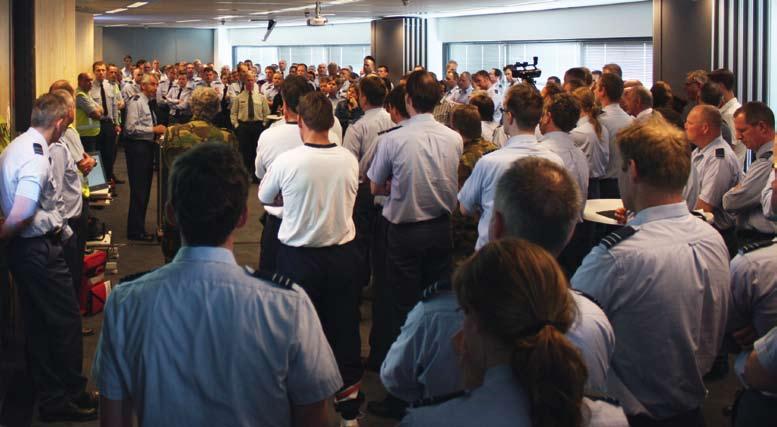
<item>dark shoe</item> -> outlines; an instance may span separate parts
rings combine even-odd
[[[84,391],[76,398],[71,401],[78,407],[82,409],[97,409],[99,406],[100,397],[99,392],[95,391],[88,392]]]
[[[56,410],[49,411],[39,410],[39,419],[44,422],[79,422],[96,420],[98,417],[98,413],[96,409],[92,408],[86,409],[80,408],[70,401],[63,407]]]
[[[90,328],[82,328],[82,336],[86,337],[91,336],[93,336],[95,333],[94,329]]]
[[[368,412],[380,417],[400,420],[404,417],[408,403],[388,393],[386,397],[383,401],[376,401],[368,402],[367,407]]]
[[[139,234],[130,234],[127,236],[128,240],[147,242],[151,242],[154,241],[154,236],[146,233],[141,233]]]

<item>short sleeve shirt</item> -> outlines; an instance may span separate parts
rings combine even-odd
[[[719,137],[702,149],[696,148],[692,155],[692,164],[700,181],[700,192],[698,198],[713,206],[713,211],[715,224],[721,231],[730,228],[735,223],[732,215],[724,210],[722,200],[724,194],[738,183],[740,175],[737,158],[734,152],[723,139]]]
[[[741,251],[731,262],[731,287],[732,301],[728,324],[729,331],[737,330],[750,324],[754,327],[758,337],[762,336],[777,325],[777,243],[751,251]]]
[[[771,331],[754,343],[754,350],[757,355],[759,363],[768,371],[770,372],[773,377],[777,377],[777,328],[773,328]]]
[[[111,400],[131,399],[140,425],[196,426],[233,425],[291,426],[291,406],[313,404],[326,399],[343,385],[331,348],[324,335],[315,310],[306,293],[298,285],[284,286],[255,278],[237,265],[231,252],[221,248],[184,246],[178,253],[173,262],[134,281],[121,284],[114,289],[106,304],[103,328],[96,352],[92,374],[102,395]]]

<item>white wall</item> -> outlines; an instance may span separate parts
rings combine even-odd
[[[575,8],[493,15],[445,18],[439,18],[437,26],[438,38],[441,42],[514,40],[548,40],[639,37],[653,37],[652,20],[652,2],[646,2]]]
[[[76,68],[79,72],[91,71],[92,65],[96,58],[94,51],[95,40],[94,29],[94,19],[92,13],[88,13],[76,12],[76,16],[75,20],[76,26],[75,40]]]
[[[359,23],[357,24],[340,24],[317,27],[298,26],[292,27],[276,27],[271,34],[266,42],[261,42],[266,32],[266,28],[234,29],[228,29],[229,46],[247,45],[252,46],[314,45],[364,44],[371,44],[370,23]]]

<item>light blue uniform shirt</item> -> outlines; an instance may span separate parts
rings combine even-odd
[[[600,178],[605,176],[609,157],[609,149],[610,137],[609,132],[605,126],[602,126],[600,138],[596,133],[595,128],[589,117],[586,116],[579,119],[576,127],[570,133],[575,145],[582,150],[589,164],[590,178]]]
[[[777,221],[777,210],[772,209],[772,197],[773,193],[772,184],[776,179],[775,175],[775,171],[773,168],[761,194],[761,202],[764,216],[771,221]]]
[[[453,336],[460,330],[464,317],[453,291],[447,290],[420,302],[410,311],[398,337],[391,347],[381,367],[380,373],[381,381],[389,393],[407,402],[413,402],[421,399],[446,395],[463,389],[462,377],[457,364],[458,357],[454,350],[452,342]]]
[[[384,204],[383,216],[392,223],[397,224],[419,222],[433,219],[453,212],[456,208],[456,194],[458,187],[458,164],[463,151],[463,140],[459,134],[436,121],[431,113],[417,115],[403,122],[402,127],[384,135],[376,150],[372,164],[367,174],[369,180],[381,186],[391,178],[390,192]]]
[[[723,197],[723,208],[736,215],[736,225],[738,229],[749,230],[754,230],[762,233],[773,234],[777,233],[777,224],[767,219],[764,215],[764,210],[761,202],[763,190],[767,184],[772,170],[772,162],[774,142],[770,141],[759,148],[756,153],[757,159],[750,166],[742,178],[739,186],[732,188]]]
[[[558,155],[563,160],[565,168],[576,181],[580,192],[582,203],[583,210],[587,199],[588,190],[589,168],[587,160],[581,149],[575,146],[573,138],[568,133],[560,131],[545,133],[539,141],[541,145]],[[580,222],[582,222],[582,211],[581,209]]]
[[[705,398],[706,390],[702,376],[709,371],[718,352],[725,329],[730,296],[728,252],[720,234],[705,222],[689,214],[685,201],[643,209],[627,224],[637,230],[635,234],[608,248],[603,242],[593,248],[571,280],[572,286],[597,299],[613,326],[617,343],[608,377],[608,392],[620,400],[627,414],[646,413],[657,419],[663,419],[699,407]]]
[[[493,121],[497,123],[501,123],[501,121],[503,110],[502,99],[503,101],[503,94],[496,85],[492,85],[487,91],[488,95],[492,100],[494,104],[494,112]]]
[[[400,423],[401,427],[419,426],[464,427],[480,426],[499,427],[532,426],[528,396],[524,388],[516,382],[510,365],[500,365],[488,369],[485,374],[483,384],[465,396],[450,400],[435,406],[428,406],[410,410]],[[609,403],[583,398],[583,425],[589,427],[628,427],[628,423],[622,409]]]
[[[777,243],[770,246],[738,254],[731,262],[731,283],[732,303],[728,321],[729,331],[740,329],[750,324],[755,328],[758,337],[762,336],[777,325]]]
[[[481,213],[478,228],[478,239],[476,243],[476,250],[485,245],[489,240],[488,230],[493,208],[494,198],[497,184],[502,175],[516,160],[526,157],[542,157],[563,166],[563,160],[557,155],[537,142],[534,135],[522,134],[511,137],[503,148],[490,153],[482,157],[475,165],[473,172],[466,181],[458,194],[458,200],[468,213]]]
[[[130,99],[127,105],[127,112],[125,128],[125,133],[127,137],[140,140],[150,141],[154,142],[155,136],[153,130],[154,124],[154,120],[148,103],[149,101],[145,94],[142,92]]]
[[[616,144],[617,133],[622,129],[632,124],[635,119],[623,110],[618,103],[614,103],[602,108],[603,112],[599,117],[600,123],[607,128],[610,139],[609,142],[609,153],[606,171],[604,178],[617,178],[619,172],[621,167],[621,162],[620,153]]]
[[[471,85],[465,90],[463,90],[458,86],[451,90],[451,91],[446,97],[447,101],[457,104],[467,104],[471,95],[473,91],[473,87]]]
[[[774,328],[765,335],[754,343],[754,351],[756,352],[759,363],[768,371],[770,372],[773,377],[777,377],[777,328]]]
[[[16,196],[22,196],[38,203],[30,225],[21,230],[20,237],[37,237],[56,230],[62,228],[64,238],[69,238],[72,234],[63,219],[57,205],[57,188],[51,172],[51,163],[48,144],[44,137],[34,128],[30,128],[12,141],[0,155],[0,205],[3,215],[7,217],[10,213]]]
[[[134,281],[117,286],[108,298],[101,337],[96,351],[93,376],[102,395],[111,400],[131,399],[140,425],[193,426],[290,426],[292,406],[312,404],[328,398],[343,385],[331,348],[324,335],[316,312],[306,293],[296,284],[289,288],[254,278],[236,263],[232,252],[220,247],[185,247],[178,252],[173,262]]]
[[[713,206],[714,222],[718,229],[725,230],[734,225],[734,217],[723,209],[723,195],[729,190],[738,184],[740,177],[740,169],[738,165],[738,160],[734,152],[722,137],[718,137],[703,149],[695,148],[692,154],[692,165],[699,177],[700,191],[698,198]]]
[[[74,218],[80,217],[82,211],[83,203],[82,184],[80,174],[67,146],[64,141],[64,134],[63,138],[49,147],[50,156],[52,160],[51,165],[51,174],[55,182],[57,204],[64,221]]]
[[[118,124],[120,119],[120,112],[118,106],[118,96],[115,92],[114,88],[110,82],[106,79],[100,81],[95,80],[91,88],[88,93],[90,97],[94,100],[96,104],[102,107],[103,106],[100,86],[101,84],[106,96],[106,101],[107,111],[103,111],[103,117],[110,119],[116,124]]]
[[[356,157],[359,162],[359,176],[361,181],[365,177],[369,169],[375,154],[376,148],[376,141],[380,132],[393,128],[395,126],[388,112],[383,107],[378,107],[365,111],[364,115],[353,124],[347,128],[343,143],[343,147],[349,150]]]

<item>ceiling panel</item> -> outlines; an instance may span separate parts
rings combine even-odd
[[[266,26],[263,21],[272,18],[280,25],[304,25],[305,13],[313,14],[314,0],[292,0],[263,2],[244,0],[217,1],[209,0],[152,0],[139,7],[129,8],[133,0],[76,0],[77,10],[95,14],[96,25],[113,26],[214,28],[221,26],[233,27]],[[513,12],[619,3],[639,2],[647,0],[480,0],[476,2],[472,0],[323,0],[321,12],[333,23],[364,21],[387,16],[425,16],[430,17]],[[112,13],[106,12],[123,8],[127,10]]]

